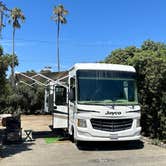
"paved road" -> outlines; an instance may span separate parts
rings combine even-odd
[[[46,144],[44,138],[38,138],[33,142],[20,145],[14,145],[6,147],[3,151],[4,158],[0,160],[0,166],[166,166],[166,149],[146,143],[140,142],[133,142],[129,144],[124,144],[117,145],[119,144],[105,143],[99,143],[82,145],[79,150],[73,143],[68,141],[57,143]]]

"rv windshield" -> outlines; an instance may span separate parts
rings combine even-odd
[[[137,96],[136,83],[135,79],[136,75],[134,72],[110,71],[96,71],[88,70],[90,71],[84,70],[79,70],[78,72],[77,70],[77,75],[78,83],[77,81],[78,89],[78,103],[81,104],[90,104],[109,105],[116,104],[118,105],[122,105],[137,104]]]

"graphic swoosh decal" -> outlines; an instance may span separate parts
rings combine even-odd
[[[99,111],[87,110],[82,110],[78,109],[77,112],[80,113],[85,113],[83,112],[89,113],[93,112],[97,113],[101,113]]]

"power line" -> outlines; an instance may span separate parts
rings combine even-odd
[[[56,43],[56,41],[42,40],[37,40],[33,39],[35,40],[31,39],[33,40],[23,39],[16,39],[16,41],[30,42],[44,43],[53,44],[51,43]],[[11,39],[5,39],[3,38],[4,43],[6,41],[4,40],[11,41]]]
[[[46,43],[56,43],[56,41],[52,41],[44,40],[33,40],[19,39],[15,39],[19,41],[29,42],[33,42]]]

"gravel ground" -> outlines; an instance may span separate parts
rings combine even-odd
[[[166,149],[156,146],[150,144],[145,141],[136,141],[128,143],[99,143],[101,142],[93,143],[87,143],[83,144],[79,147],[67,140],[49,144],[47,144],[43,138],[53,135],[48,126],[51,124],[51,116],[26,116],[22,118],[22,125],[23,129],[33,129],[33,131],[37,133],[34,135],[35,141],[31,142],[26,142],[22,144],[4,146],[2,153],[2,157],[3,157],[0,161],[0,166],[86,166],[134,166],[166,166]]]

